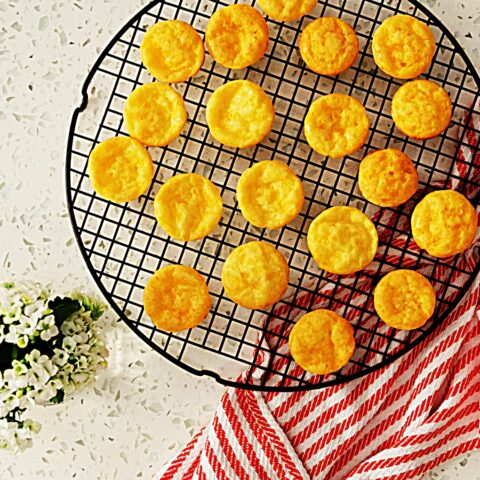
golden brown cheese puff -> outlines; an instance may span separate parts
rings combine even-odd
[[[303,31],[301,35],[299,44],[301,56],[309,68],[319,74],[332,76],[340,74],[352,66],[358,56],[359,48],[358,40],[355,32],[351,26],[345,22],[337,18],[331,17],[321,17],[309,24]]]
[[[169,20],[159,22],[149,28],[146,32],[140,48],[141,59],[150,74],[160,81],[171,83],[183,82],[196,75],[203,64],[205,55],[203,42],[200,36],[191,25],[179,20]]]
[[[124,108],[124,119],[126,129],[131,136],[148,146],[166,146],[179,136],[187,122],[187,114],[182,96],[169,85],[158,82],[152,82],[136,88],[128,97]]]
[[[324,309],[319,309],[306,314],[299,319],[291,331],[289,337],[289,346],[291,355],[297,364],[309,373],[324,375],[335,372],[345,366],[352,357],[355,347],[354,332],[353,328],[347,320],[332,311]]]
[[[197,271],[190,267],[182,265],[171,265],[158,270],[148,282],[144,291],[144,307],[147,314],[157,328],[169,332],[175,332],[192,328],[200,324],[206,317],[210,311],[211,301],[207,285],[204,279]]]
[[[404,79],[412,79],[420,75],[428,69],[432,61],[436,49],[435,40],[432,32],[426,24],[409,15],[395,15],[385,20],[375,33],[373,39],[373,53],[375,62],[382,71],[394,77]]]
[[[368,136],[369,128],[369,120],[364,106],[351,96],[335,93],[320,98],[313,102],[308,111],[305,121],[305,136],[311,148],[323,155],[338,158],[354,152],[363,146]]]
[[[256,227],[274,229],[282,227],[294,219],[300,211],[304,202],[304,190],[300,180],[289,166],[280,161],[273,160],[260,162],[249,168],[242,174],[239,180],[236,193],[239,206],[245,218]]]
[[[408,330],[419,328],[424,325],[434,312],[436,300],[435,290],[428,280],[423,275],[411,270],[396,270],[389,273],[382,278],[374,290],[374,306],[380,318],[388,325],[394,328]]]
[[[296,20],[311,12],[317,4],[317,0],[257,0],[260,6],[267,16],[278,21],[287,21],[285,22]]]
[[[168,180],[160,189],[154,201],[154,214],[161,227],[172,237],[178,240],[189,241],[200,239],[206,236],[215,229],[222,215],[223,205],[219,190],[209,179],[197,174],[191,173],[177,175]]]
[[[393,149],[386,149],[374,152],[364,158],[360,164],[359,173],[359,187],[364,197],[373,204],[383,207],[395,207],[404,203],[414,195],[418,187],[418,175],[415,166],[409,157],[399,150]]]
[[[321,268],[331,273],[345,275],[357,272],[368,266],[374,258],[378,248],[378,235],[374,224],[366,215],[356,208],[345,206],[336,206],[324,210],[311,224],[308,231],[307,240],[309,249],[314,259]]]
[[[233,69],[242,69],[254,64],[263,57],[267,49],[269,41],[269,32],[267,24],[264,18],[255,8],[245,5],[231,5],[215,12],[208,22],[205,34],[205,38],[208,50],[213,59],[225,67]]]
[[[413,237],[418,246],[434,257],[445,258],[462,252],[468,249],[475,238],[477,227],[477,213],[469,201],[461,194],[452,190],[439,190],[426,195],[415,208],[411,221]]]
[[[428,139],[438,135],[447,129],[450,124],[452,116],[452,105],[448,93],[440,86],[434,82],[427,80],[416,80],[405,84],[395,93],[392,103],[392,117],[396,125],[405,135],[418,139]]]
[[[98,144],[93,150],[89,157],[88,172],[93,187],[97,194],[110,201],[120,203],[132,201],[144,193],[150,185],[154,174],[152,158],[143,145],[135,139],[128,137],[113,137]]]
[[[227,296],[237,304],[250,309],[263,309],[278,302],[284,294],[288,286],[289,276],[289,268],[285,259],[271,244],[261,241],[254,241],[242,245],[234,249],[226,259],[221,275],[221,280]]]
[[[220,87],[212,94],[207,103],[206,114],[207,122],[212,136],[219,142],[231,147],[246,148],[253,146],[261,142],[271,131],[275,115],[275,111],[271,100],[262,88],[253,82],[246,80],[235,80]]]

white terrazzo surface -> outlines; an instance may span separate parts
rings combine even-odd
[[[0,278],[26,278],[50,283],[57,291],[77,287],[93,293],[95,286],[84,266],[71,232],[64,197],[64,157],[68,126],[73,109],[79,103],[81,86],[89,68],[102,48],[131,15],[148,2],[144,0],[77,0],[72,2],[49,0],[0,0],[0,137],[2,148],[0,166]],[[43,429],[31,450],[17,456],[0,454],[0,476],[1,480],[74,479],[82,480],[147,478],[185,444],[193,433],[210,418],[224,389],[211,380],[194,377],[173,366],[148,348],[122,324],[110,315],[108,341],[111,352],[110,368],[102,373],[95,387],[62,405],[38,409],[37,416],[43,423]],[[476,65],[480,70],[480,0],[426,0],[430,7],[455,33]],[[429,473],[426,478],[480,480],[480,452],[473,452],[450,462]]]

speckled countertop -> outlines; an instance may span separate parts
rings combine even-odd
[[[27,278],[51,284],[57,291],[78,287],[90,292],[95,290],[73,239],[64,198],[64,156],[68,126],[73,109],[80,103],[80,85],[101,49],[131,15],[148,2],[144,0],[79,0],[70,2],[51,0],[0,0],[0,126],[1,154],[0,167],[0,277]],[[108,342],[111,352],[110,367],[102,373],[95,387],[60,406],[38,408],[36,415],[44,426],[32,449],[15,457],[0,453],[1,480],[20,479],[123,479],[147,478],[185,444],[193,433],[209,420],[223,391],[213,380],[194,377],[173,366],[148,348],[121,323],[111,316],[108,320]],[[480,0],[426,0],[427,4],[454,32],[476,65],[480,69]],[[480,452],[475,452],[454,460],[429,473],[426,478],[474,480],[480,479]]]

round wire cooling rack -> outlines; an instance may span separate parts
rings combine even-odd
[[[69,211],[77,240],[90,272],[112,308],[134,332],[159,353],[194,374],[212,376],[222,384],[260,390],[306,390],[341,383],[377,369],[400,357],[434,330],[456,306],[479,272],[478,243],[464,254],[447,259],[435,259],[419,249],[412,240],[408,222],[415,203],[433,188],[454,188],[463,193],[477,206],[480,189],[479,123],[473,116],[480,113],[480,78],[461,47],[444,25],[416,0],[320,0],[311,14],[296,22],[284,23],[268,19],[271,40],[267,53],[259,63],[245,70],[233,71],[219,66],[207,55],[205,64],[196,77],[176,87],[185,98],[189,119],[182,136],[166,148],[149,148],[155,163],[155,178],[149,190],[137,201],[122,205],[110,203],[94,194],[87,172],[88,156],[96,144],[111,136],[126,135],[122,114],[124,102],[133,88],[153,80],[141,64],[139,46],[147,28],[161,19],[181,19],[193,25],[201,34],[213,12],[229,3],[211,0],[186,0],[179,2],[156,0],[144,8],[121,29],[99,57],[83,85],[81,106],[74,112],[68,141],[66,179]],[[423,77],[437,81],[449,92],[455,111],[450,128],[436,139],[420,141],[407,138],[395,128],[390,118],[391,98],[402,82],[383,74],[374,63],[371,51],[372,34],[385,18],[398,13],[411,14],[429,24],[437,40],[437,48],[432,66]],[[309,254],[305,237],[310,222],[323,210],[332,205],[352,205],[371,216],[379,232],[379,251],[373,263],[364,271],[348,276],[331,275],[319,269]],[[261,144],[246,150],[232,149],[216,143],[208,133],[205,117],[205,105],[212,92],[228,80],[247,78],[261,85],[273,100],[277,115],[271,135]],[[275,158],[287,162],[301,178],[305,189],[305,205],[300,215],[286,227],[275,231],[260,230],[249,225],[239,212],[234,196],[239,175],[256,161]],[[260,239],[274,244],[290,263],[291,275],[288,293],[279,303],[266,311],[250,311],[237,306],[225,296],[219,279],[224,259],[233,248],[248,241]],[[180,172],[196,172],[208,177],[221,189],[225,210],[218,229],[203,240],[186,243],[173,240],[158,226],[153,215],[153,198],[165,180]],[[157,330],[143,311],[143,289],[151,275],[162,265],[180,263],[195,267],[207,280],[212,298],[212,309],[207,319],[196,328],[176,334]],[[350,320],[355,329],[356,351],[348,365],[336,373],[325,377],[306,373],[293,362],[288,350],[288,333],[301,313],[320,307],[330,308]],[[366,106],[371,122],[370,136],[362,150],[340,159],[324,158],[310,149],[301,130],[308,106],[318,96],[335,91],[353,95]],[[423,328],[409,332],[388,328],[374,313],[372,297],[374,285],[384,273],[396,268],[413,268],[426,275],[435,287],[438,299],[435,315]],[[360,160],[374,149],[396,147],[410,155],[419,172],[420,189],[414,199],[398,209],[378,208],[365,201],[358,189],[356,178]],[[337,77],[322,77],[307,69],[299,55],[297,44],[302,28],[319,16],[338,16],[352,25],[359,36],[360,55],[353,67]]]

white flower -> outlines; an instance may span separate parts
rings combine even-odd
[[[92,347],[88,344],[80,344],[79,346],[78,344],[76,350],[78,354],[87,354],[90,352],[91,348]]]
[[[66,374],[70,374],[74,371],[74,367],[71,363],[66,363],[62,369],[62,371],[66,373]]]
[[[13,360],[12,363],[13,370],[14,374],[18,377],[18,376],[25,375],[28,371],[28,370],[27,366],[23,363],[17,360]]]
[[[18,377],[15,374],[13,369],[8,369],[4,371],[3,375],[3,379],[5,386],[5,388],[9,390],[13,390],[16,388],[15,383]]]
[[[43,364],[49,361],[49,357],[47,355],[43,354],[42,354],[37,358],[36,363]]]
[[[25,305],[29,305],[34,303],[38,299],[46,299],[46,294],[41,288],[39,284],[29,283],[25,283],[17,286],[17,291],[20,295],[22,300]]]
[[[19,401],[18,397],[14,396],[15,395],[10,395],[9,397],[5,399],[3,403],[8,410],[11,411],[19,407]]]
[[[12,284],[2,284],[0,287],[0,314],[3,318],[3,323],[8,324],[18,323],[23,310],[26,316],[33,319],[38,319],[49,311],[47,297],[45,293],[38,285],[32,284],[22,284],[18,285]]]
[[[56,396],[57,392],[56,384],[50,381],[40,389],[37,392],[35,399],[37,403],[45,403],[49,401],[54,397]]]
[[[7,406],[3,403],[0,403],[0,419],[1,419],[7,416],[10,412],[10,411]]]
[[[23,335],[30,336],[34,334],[37,328],[38,320],[34,318],[30,318],[25,315],[21,315],[18,319],[19,325],[15,327],[16,332]]]
[[[65,337],[62,342],[62,347],[65,351],[69,353],[73,353],[75,351],[76,343],[74,339],[70,337]]]
[[[18,339],[19,335],[17,331],[17,327],[13,325],[11,325],[8,332],[5,336],[4,338],[5,342],[9,343],[16,344],[16,343]]]
[[[21,348],[26,348],[29,342],[29,337],[25,335],[18,337],[16,344]]]
[[[26,450],[26,449],[31,447],[33,442],[32,436],[32,432],[30,430],[23,428],[21,428],[17,430],[15,437],[16,442],[17,444],[19,452],[20,451]]]
[[[0,389],[0,403],[3,403],[11,394],[11,389],[6,385]]]
[[[38,331],[46,330],[54,326],[55,326],[55,318],[53,314],[50,314],[38,320],[37,327],[36,327]]]
[[[24,427],[34,433],[39,433],[41,429],[41,425],[37,422],[34,422],[34,421],[30,419],[27,419],[23,421],[23,423]]]
[[[61,329],[62,333],[66,336],[71,336],[75,334],[83,332],[85,328],[84,322],[82,321],[81,317],[75,316],[63,322]]]
[[[14,322],[17,317],[21,314],[23,305],[24,305],[21,299],[21,295],[14,291],[0,287],[0,315],[4,316],[4,323],[10,323]]]
[[[24,374],[18,373],[19,366],[13,369],[9,369],[5,370],[3,378],[6,386],[12,391],[19,389],[24,388],[28,385],[28,378],[26,374],[28,371]]]
[[[70,375],[63,371],[62,371],[57,374],[56,379],[60,381],[66,396],[72,393],[76,390],[76,384],[71,380]]]
[[[56,337],[59,333],[58,327],[54,324],[54,325],[49,327],[41,332],[40,335],[41,339],[45,341],[49,341],[52,338]]]
[[[84,355],[81,355],[78,359],[77,363],[77,367],[82,370],[87,370],[89,366],[89,362],[88,358]]]
[[[31,363],[30,369],[26,375],[28,381],[28,385],[32,386],[37,390],[42,389],[47,382],[58,372],[58,367],[45,355],[41,355],[36,362]]]
[[[29,379],[27,375],[17,377],[9,383],[9,388],[13,389],[11,390],[13,391],[17,390],[22,389],[28,386],[29,382]]]
[[[60,378],[59,378],[57,374],[56,376],[52,378],[51,383],[57,390],[61,390],[63,386],[63,383]]]
[[[18,446],[15,438],[18,427],[17,423],[13,422],[9,422],[5,419],[0,419],[0,449],[7,449],[14,452],[18,451]]]
[[[32,433],[35,433],[39,431],[39,426],[37,423],[30,420],[26,420],[22,422],[8,421],[5,419],[0,419],[0,449],[6,449],[14,453],[22,451],[31,446],[32,442]]]
[[[25,316],[32,318],[37,320],[43,317],[46,313],[50,311],[47,303],[43,300],[40,299],[28,305],[25,306],[23,311]]]
[[[54,350],[55,353],[52,360],[54,364],[60,367],[64,366],[67,362],[69,358],[69,354],[63,350],[56,348]]]
[[[23,410],[29,408],[33,406],[35,402],[35,398],[37,393],[35,390],[28,390],[19,397],[19,408]]]
[[[17,314],[15,314],[12,312],[11,312],[3,317],[3,320],[4,324],[8,325],[12,324],[16,322],[21,313],[21,310],[19,310]]]
[[[11,362],[11,367],[0,373],[0,447],[16,451],[23,449],[31,445],[32,435],[39,431],[39,425],[31,420],[23,420],[23,413],[35,403],[47,403],[58,397],[60,391],[62,397],[82,388],[94,379],[97,368],[105,366],[107,353],[104,343],[97,337],[91,311],[96,321],[102,313],[98,305],[85,297],[79,298],[81,309],[57,326],[55,309],[50,309],[47,294],[36,284],[11,284],[0,284],[0,346],[4,342],[19,346],[15,353],[15,359],[6,359]],[[42,347],[43,355],[35,346],[36,341]],[[21,349],[31,345],[34,349],[30,352]],[[43,349],[42,342],[49,345],[48,349]],[[61,330],[63,337],[58,338]]]
[[[0,314],[10,313],[20,307],[20,309],[27,305],[33,304],[41,299],[44,304],[47,299],[45,292],[37,284],[20,284],[18,285],[12,283],[8,284],[4,284],[0,285]]]
[[[70,381],[69,376],[66,372],[62,371],[58,371],[60,372],[56,375],[55,379],[60,382],[63,386],[64,388]]]
[[[89,339],[89,335],[85,332],[81,332],[74,335],[72,337],[77,344],[79,345],[87,343]]]
[[[3,373],[3,380],[7,386],[11,381],[13,381],[14,380],[16,376],[14,373],[13,369],[6,369]]]
[[[28,385],[32,386],[37,390],[41,389],[48,381],[50,378],[50,374],[42,365],[38,363],[34,363],[31,368],[27,374],[28,381]]]
[[[21,326],[15,325],[10,325],[8,333],[4,337],[4,342],[15,344],[21,348],[25,348],[28,344],[29,340],[29,337],[21,332],[20,331]]]
[[[38,362],[44,369],[50,377],[53,377],[58,371],[58,367],[55,365],[53,363],[46,355],[42,355],[39,360]]]
[[[31,364],[38,362],[39,359],[41,355],[39,350],[37,349],[35,349],[25,356],[25,359]]]
[[[71,377],[73,381],[77,384],[77,386],[88,383],[93,377],[93,375],[88,373],[83,372],[79,372],[77,373],[72,373]]]

